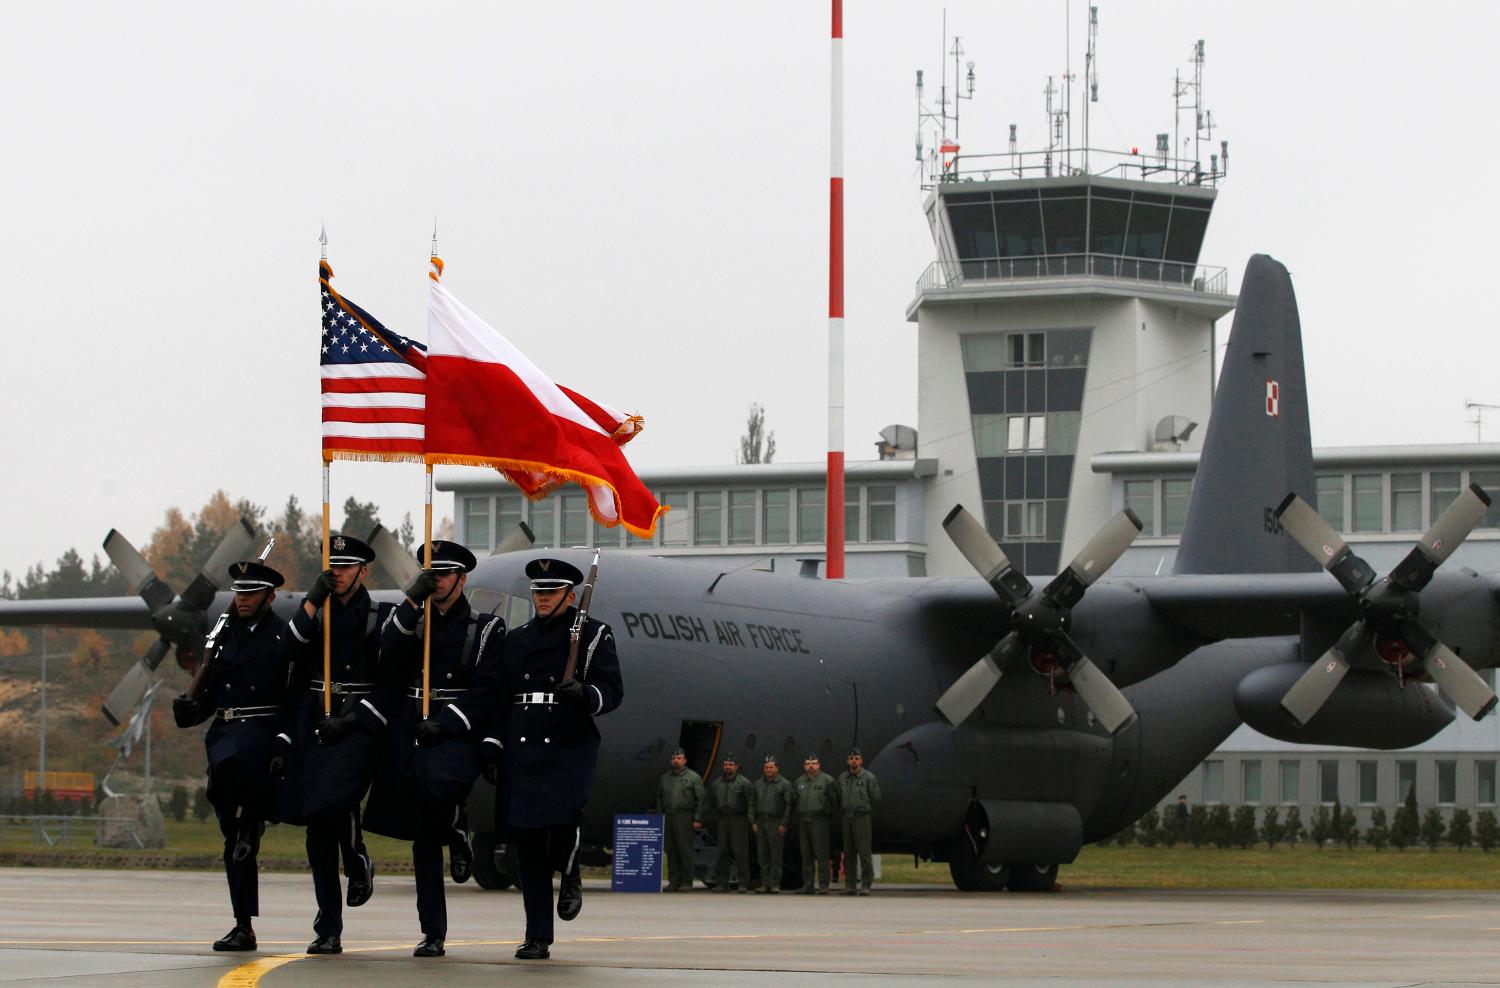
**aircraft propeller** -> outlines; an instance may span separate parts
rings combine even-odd
[[[960,677],[937,702],[936,710],[952,728],[961,725],[989,694],[1018,650],[1027,646],[1031,666],[1041,674],[1070,683],[1103,726],[1113,734],[1135,720],[1135,711],[1106,675],[1087,658],[1067,633],[1073,609],[1087,589],[1119,559],[1141,531],[1141,520],[1127,508],[1104,525],[1065,570],[1038,593],[1008,559],[981,524],[961,506],[956,506],[942,524],[957,548],[993,588],[1002,601],[1010,629],[991,650]]]
[[[103,549],[121,575],[129,591],[142,597],[150,610],[150,620],[159,637],[115,686],[100,709],[113,725],[122,724],[145,695],[156,670],[170,647],[176,645],[178,663],[189,670],[197,664],[207,626],[206,611],[224,581],[230,564],[245,557],[254,540],[254,531],[243,517],[230,527],[210,558],[180,597],[156,575],[147,561],[118,530],[112,529],[103,541]]]
[[[1325,703],[1350,669],[1349,661],[1374,640],[1377,655],[1400,675],[1416,662],[1471,717],[1477,721],[1497,705],[1496,695],[1471,667],[1429,633],[1417,620],[1419,610],[1418,594],[1485,515],[1492,499],[1477,485],[1471,484],[1442,514],[1390,574],[1378,579],[1372,567],[1357,555],[1322,517],[1295,493],[1288,494],[1274,513],[1287,533],[1355,598],[1361,615],[1288,691],[1280,703],[1299,724],[1306,724]]]

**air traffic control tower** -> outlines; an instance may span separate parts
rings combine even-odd
[[[1228,142],[1212,143],[1213,118],[1201,108],[1202,41],[1193,46],[1193,70],[1175,83],[1178,117],[1189,116],[1189,131],[1158,135],[1154,154],[1088,149],[1088,97],[1098,97],[1092,70],[1096,18],[1091,11],[1081,146],[1071,146],[1071,87],[1046,86],[1049,146],[1042,151],[1017,151],[1014,124],[1006,154],[965,154],[957,140],[961,46],[953,39],[953,78],[929,108],[918,72],[918,159],[925,161],[925,208],[937,255],[920,278],[906,317],[918,325],[919,456],[939,462],[926,499],[928,572],[964,572],[966,565],[942,532],[941,521],[956,503],[970,508],[1023,573],[1055,574],[1124,503],[1108,475],[1092,472],[1091,458],[1106,451],[1197,451],[1211,406],[1217,320],[1234,310],[1226,270],[1199,264],[1199,253],[1227,164]],[[1151,505],[1131,504],[1148,523],[1142,539],[1179,533],[1192,482],[1153,487]],[[932,126],[932,151],[924,157],[922,132]],[[968,92],[973,93],[973,63],[969,63]]]

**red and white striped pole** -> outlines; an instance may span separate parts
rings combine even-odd
[[[844,379],[843,137],[842,0],[832,0],[831,39],[831,146],[829,278],[829,353],[826,548],[825,572],[828,579],[842,579],[845,574]]]

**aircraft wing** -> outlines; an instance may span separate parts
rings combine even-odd
[[[1324,572],[1310,573],[1136,577],[1123,580],[1140,588],[1163,619],[1210,640],[1296,634],[1300,631],[1299,612],[1308,611],[1347,623],[1357,616],[1356,607],[1346,592]]]
[[[151,628],[149,607],[140,597],[76,598],[13,601],[9,600],[0,601],[0,627],[25,627],[58,626],[85,628],[128,629],[147,629]]]

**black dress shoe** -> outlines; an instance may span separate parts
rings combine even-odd
[[[445,955],[444,938],[432,936],[425,936],[413,951],[413,957],[437,957]]]
[[[257,949],[257,942],[253,930],[248,926],[236,925],[223,937],[213,943],[213,950],[218,951],[253,951]]]
[[[364,870],[363,875],[354,875],[349,877],[346,899],[347,906],[351,908],[359,907],[367,902],[373,894],[374,869],[373,862],[367,853],[361,852],[360,856]]]
[[[466,883],[472,875],[473,853],[469,837],[465,833],[464,840],[455,842],[450,845],[450,874],[454,882],[458,884]]]
[[[330,936],[317,936],[306,949],[306,953],[310,955],[330,955],[342,953],[340,938],[334,934]]]
[[[548,959],[550,956],[549,945],[543,941],[531,939],[527,939],[516,951],[514,955],[516,959],[531,960]]]
[[[561,878],[557,904],[557,916],[564,921],[571,921],[580,914],[582,903],[582,897],[581,877],[565,875]]]

